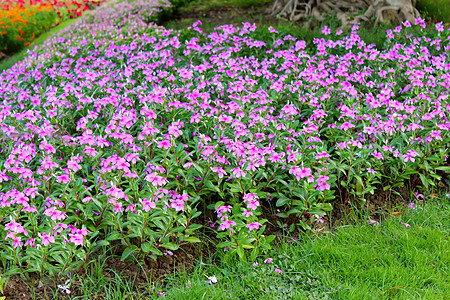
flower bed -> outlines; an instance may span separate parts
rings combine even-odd
[[[106,0],[19,0],[7,0],[0,3],[0,51],[11,53],[15,52],[29,45],[36,37],[68,18],[73,18],[80,17],[85,11],[99,5]]]
[[[435,189],[444,173],[449,171],[449,85],[449,31],[438,24],[431,31],[407,24],[389,32],[387,50],[379,51],[359,39],[357,25],[347,37],[324,28],[324,38],[316,38],[311,49],[299,37],[285,36],[271,27],[266,40],[258,40],[257,27],[246,22],[240,27],[225,24],[209,35],[202,33],[200,21],[185,31],[167,30],[152,23],[158,1],[134,1],[101,7],[47,43],[21,63],[0,75],[2,149],[0,153],[0,211],[3,265],[14,272],[63,273],[82,265],[87,256],[100,247],[119,240],[126,248],[121,258],[153,259],[186,243],[199,242],[195,232],[203,226],[194,220],[209,208],[218,215],[208,226],[217,232],[220,247],[244,257],[248,248],[252,259],[271,246],[274,236],[267,236],[262,206],[278,207],[281,224],[305,229],[325,215],[334,200],[364,202],[370,194],[404,185],[412,191]]]

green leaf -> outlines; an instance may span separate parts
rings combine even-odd
[[[429,184],[429,182],[427,178],[426,178],[424,174],[420,173],[419,174],[420,178],[425,188],[428,188]]]
[[[201,211],[198,211],[194,213],[191,217],[193,219],[201,215]]]
[[[287,215],[296,214],[300,214],[303,212],[298,209],[294,209],[296,208],[289,210],[287,213]]]
[[[323,210],[315,208],[311,209],[308,212],[309,214],[314,215],[326,215],[326,214]]]
[[[233,242],[227,241],[226,242],[222,242],[216,245],[217,248],[221,248],[228,247],[233,245]]]
[[[435,168],[436,170],[440,170],[444,171],[448,173],[450,173],[450,166],[440,166]]]
[[[121,261],[123,261],[127,258],[138,249],[135,248],[126,248],[121,257]]]
[[[259,251],[259,249],[260,248],[257,247],[253,248],[253,249],[250,256],[251,261],[256,261]]]
[[[101,241],[97,241],[95,244],[96,247],[108,246],[110,243],[106,240],[99,240]]]
[[[175,250],[179,249],[179,245],[178,244],[170,243],[164,243],[166,244],[162,244],[162,248],[163,247],[170,250]]]
[[[270,235],[266,237],[265,238],[265,242],[269,244],[273,242],[276,236],[274,235]]]
[[[111,241],[118,240],[122,239],[122,235],[118,232],[115,232],[111,234],[106,238],[106,240]]]
[[[289,232],[292,233],[295,229],[295,223],[294,223],[292,224],[291,224],[289,228]]]
[[[143,244],[142,243],[141,248],[144,253],[146,253],[150,252],[151,247],[152,249],[152,244],[148,242],[147,242]]]
[[[185,227],[183,226],[178,226],[176,227],[171,230],[170,229],[170,233],[173,233],[180,232],[184,231]]]
[[[212,181],[206,180],[205,182],[206,188],[207,186],[210,190],[215,191],[218,193],[220,193],[220,189],[211,182]]]
[[[189,236],[191,237],[184,238],[184,241],[191,243],[197,243],[201,242],[199,238],[193,236]]]
[[[240,246],[238,247],[237,247],[236,251],[241,260],[243,260],[245,256],[244,248]]]
[[[278,197],[278,199],[276,203],[277,208],[278,207],[283,206],[289,202],[290,202],[290,199],[285,196],[286,195],[279,193],[274,194]]]

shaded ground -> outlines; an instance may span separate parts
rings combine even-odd
[[[209,5],[206,5],[202,3],[194,4],[176,11],[171,16],[167,16],[161,22],[162,25],[168,28],[173,28],[178,29],[185,28],[198,20],[202,21],[203,25],[209,27],[214,27],[225,24],[230,24],[239,25],[243,22],[255,23],[257,25],[278,23],[277,19],[271,16],[267,15],[266,11],[272,5],[269,3],[256,6],[249,6],[245,7],[228,4],[213,4]]]

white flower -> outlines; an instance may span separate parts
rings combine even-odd
[[[212,285],[213,284],[217,283],[218,281],[215,275],[214,275],[210,277],[207,277],[209,281],[205,281]]]
[[[63,290],[68,294],[69,294],[72,292],[69,290],[70,286],[70,280],[66,280],[65,284],[63,285],[58,285],[57,287]]]

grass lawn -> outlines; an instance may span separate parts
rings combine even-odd
[[[322,233],[309,237],[286,237],[273,252],[257,260],[257,266],[252,262],[243,262],[219,253],[220,261],[216,266],[207,260],[202,264],[198,264],[192,273],[183,273],[173,277],[166,295],[169,299],[339,299],[448,299],[450,295],[450,225],[448,221],[450,214],[450,203],[447,198],[442,201],[426,203],[409,210],[401,216],[388,218],[380,223],[352,225],[341,227],[326,233]],[[207,283],[207,277],[217,276],[217,283],[213,285]],[[264,260],[270,257],[274,259],[271,264],[265,264]],[[276,273],[275,269],[281,270],[282,274]]]

